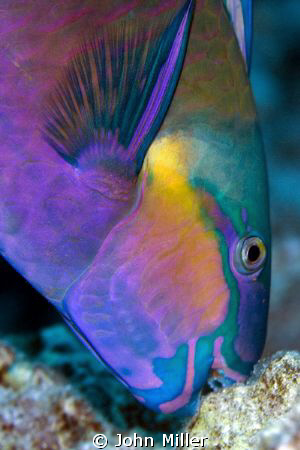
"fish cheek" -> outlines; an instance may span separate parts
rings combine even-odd
[[[252,281],[244,283],[241,287],[241,294],[240,303],[237,321],[238,321],[239,331],[234,344],[234,348],[242,360],[255,364],[259,359],[262,353],[265,341],[267,327],[268,307],[268,290],[262,281]]]

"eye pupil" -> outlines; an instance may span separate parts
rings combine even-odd
[[[253,245],[249,248],[248,253],[248,259],[250,263],[255,263],[260,257],[260,250],[258,246],[257,245]]]
[[[238,271],[243,274],[254,274],[258,272],[258,270],[262,268],[264,263],[266,259],[266,247],[262,239],[258,236],[251,235],[240,239],[237,244],[235,248],[235,253],[234,259],[235,265]]]

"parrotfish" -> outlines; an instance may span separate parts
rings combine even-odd
[[[248,76],[251,52],[251,0],[67,0],[63,2],[44,0],[1,2],[0,33],[0,246],[2,255],[41,293],[56,307],[68,324],[85,344],[145,406],[164,413],[193,414],[198,406],[202,388],[208,381],[213,386],[224,386],[246,379],[261,355],[265,341],[270,281],[270,234],[267,177],[263,148]]]

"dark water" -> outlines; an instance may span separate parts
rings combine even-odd
[[[265,144],[270,181],[271,216],[273,236],[273,255],[271,300],[268,336],[265,353],[271,353],[280,349],[300,349],[300,306],[299,302],[300,286],[300,4],[299,0],[255,0],[254,5],[255,19],[253,57],[251,80],[255,97]]]

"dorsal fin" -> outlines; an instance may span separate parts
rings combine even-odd
[[[55,92],[50,95],[46,111],[44,136],[48,143],[65,159],[72,164],[81,168],[94,166],[98,164],[111,165],[130,175],[139,172],[146,152],[160,127],[171,101],[182,67],[194,4],[194,0],[188,0],[177,14],[162,24],[147,25],[133,20],[128,20],[103,29],[91,41],[85,41],[69,64],[62,78],[58,83]]]
[[[239,44],[241,50],[249,72],[250,68],[251,58],[252,34],[252,0],[223,0],[223,1],[228,12],[237,37]]]

